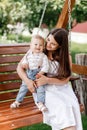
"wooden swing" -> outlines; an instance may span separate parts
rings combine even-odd
[[[23,104],[17,109],[13,109],[13,110],[9,107],[11,103],[15,98],[17,94],[17,92],[21,83],[20,80],[19,76],[17,75],[16,68],[18,63],[21,59],[23,56],[23,54],[27,52],[29,48],[28,44],[18,44],[14,45],[13,44],[9,45],[1,45],[0,48],[0,84],[0,129],[3,130],[9,130],[18,128],[35,124],[42,122],[42,114],[36,107],[32,97],[31,93],[28,93],[28,94],[24,100]],[[68,0],[66,0],[64,6],[64,7],[59,18],[59,20],[56,26],[57,27],[66,27],[68,19]],[[75,0],[71,0],[71,8],[72,8],[75,2]]]

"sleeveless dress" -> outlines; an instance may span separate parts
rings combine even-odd
[[[64,85],[58,85],[54,84],[46,85],[46,91],[45,104],[48,109],[48,111],[47,112],[43,112],[43,122],[51,126],[52,128],[52,130],[59,130],[72,126],[76,126],[76,130],[82,130],[82,125],[81,116],[80,112],[79,105],[78,101],[74,93],[70,84],[68,83]],[[58,66],[58,62],[54,61],[51,61],[49,60],[50,69],[49,70],[48,76],[55,76],[58,70],[57,71]]]

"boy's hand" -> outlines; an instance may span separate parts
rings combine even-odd
[[[35,87],[33,86],[36,86],[35,82],[31,80],[30,79],[28,84],[27,82],[27,86],[30,92],[33,93],[35,92]]]

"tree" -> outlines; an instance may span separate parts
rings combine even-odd
[[[87,14],[87,0],[78,0],[76,3],[74,8],[73,9],[72,15],[72,19],[76,19],[78,23],[79,22],[82,22],[87,20],[87,16],[86,18]]]
[[[16,24],[18,21],[21,22],[25,23],[29,28],[30,29],[34,28],[35,27],[39,26],[40,19],[42,14],[45,2],[44,0],[31,0],[33,1],[29,0],[1,0],[0,3],[0,9],[2,10],[0,15],[1,15],[0,19],[3,30],[7,29],[6,28],[7,24]],[[60,11],[62,7],[63,1],[61,3],[61,0],[55,1],[57,0],[48,0],[48,3],[44,18],[43,23],[47,24],[49,28],[50,27],[55,26],[57,20],[60,13]],[[3,14],[3,18],[2,16]]]
[[[0,0],[0,33],[4,34],[4,30],[7,30],[7,24],[16,24],[17,22],[21,22],[28,26],[31,31],[34,27],[38,27],[41,17],[46,0],[15,0]],[[48,2],[46,10],[44,17],[43,22],[44,23],[50,28],[56,27],[55,26],[57,21],[63,6],[65,0],[48,0]],[[77,22],[87,21],[87,4],[86,0],[77,0],[76,4],[73,9],[72,14],[72,22],[74,18],[75,20],[76,18]]]

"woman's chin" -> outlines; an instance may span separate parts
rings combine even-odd
[[[45,48],[49,51],[52,49],[49,47]]]

